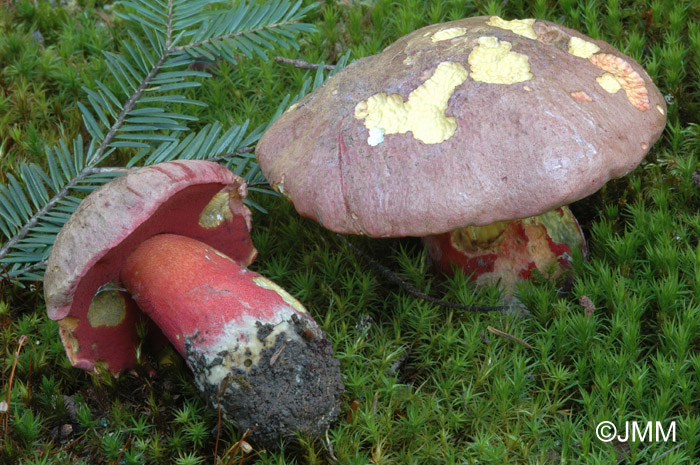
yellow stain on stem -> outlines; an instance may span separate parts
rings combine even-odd
[[[456,131],[456,119],[445,115],[449,100],[457,86],[461,85],[468,78],[468,72],[459,62],[442,62],[438,66],[432,76],[419,87],[413,90],[406,101],[398,94],[378,93],[356,105],[354,113],[355,119],[364,120],[364,125],[371,133],[368,143],[376,145],[382,142],[384,134],[403,134],[410,131],[415,139],[427,144],[441,143],[449,139]]]
[[[303,313],[307,312],[304,306],[295,298],[284,289],[272,281],[262,276],[257,276],[253,278],[253,282],[258,286],[265,289],[270,290],[276,293],[289,305],[299,312]]]
[[[73,360],[75,356],[80,350],[80,346],[79,342],[73,333],[79,325],[79,318],[69,316],[58,321],[60,336],[67,353],[69,359]]]

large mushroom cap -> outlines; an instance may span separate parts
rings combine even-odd
[[[497,17],[476,17],[423,28],[403,37],[379,54],[356,61],[328,80],[326,84],[287,110],[263,136],[255,152],[268,182],[291,199],[298,211],[334,231],[379,236],[426,236],[462,227],[536,215],[592,194],[611,178],[620,177],[635,168],[664,129],[666,109],[664,99],[640,65],[611,46],[554,23],[534,19],[505,21]]]
[[[202,161],[174,161],[140,169],[112,181],[89,195],[76,210],[57,237],[48,262],[44,280],[45,298],[49,317],[59,321],[60,334],[72,365],[85,369],[93,369],[98,362],[115,374],[135,364],[136,326],[141,314],[126,293],[119,291],[118,277],[124,261],[145,239],[163,233],[181,234],[197,239],[221,251],[246,267],[257,255],[249,236],[251,211],[242,203],[247,191],[244,181],[226,168],[215,163]]]

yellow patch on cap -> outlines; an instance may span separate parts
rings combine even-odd
[[[106,326],[111,327],[119,325],[124,319],[126,315],[126,309],[125,298],[118,290],[112,289],[100,290],[93,298],[90,304],[87,314],[87,318],[90,325],[94,328]]]
[[[589,42],[577,37],[571,37],[568,44],[568,52],[573,55],[578,57],[587,59],[591,57],[601,49],[595,43]]]
[[[450,138],[456,131],[456,119],[445,115],[449,100],[457,86],[461,85],[468,78],[468,71],[458,62],[444,62],[439,64],[432,76],[419,87],[411,92],[406,103],[399,94],[378,93],[356,105],[354,114],[356,119],[364,119],[364,126],[373,133],[367,143],[380,143],[378,135],[382,131],[382,135],[401,134],[411,131],[415,139],[427,144],[441,143]]]
[[[452,39],[466,34],[467,29],[462,27],[454,27],[450,28],[444,29],[433,34],[431,38],[432,42],[435,42]]]
[[[665,115],[665,111],[664,110],[660,105],[656,105],[656,107],[660,114]]]
[[[534,18],[508,21],[496,16],[492,16],[487,23],[488,25],[512,31],[517,34],[532,39],[537,39],[537,35],[533,27],[535,20]]]
[[[471,77],[476,81],[498,84],[511,84],[530,80],[533,76],[530,72],[528,56],[511,51],[512,46],[510,42],[500,41],[495,37],[481,37],[477,40],[479,45],[469,54],[468,61],[471,68]]]
[[[615,76],[609,73],[605,73],[596,79],[599,85],[606,91],[610,93],[616,93],[622,88]]]
[[[285,302],[299,312],[303,313],[307,312],[305,308],[301,303],[285,290],[281,287],[272,281],[262,276],[257,276],[253,278],[253,282],[260,287],[269,290],[276,292]]]
[[[200,215],[198,224],[202,227],[208,229],[212,229],[218,227],[224,221],[232,221],[233,215],[229,206],[230,194],[229,192],[220,192],[215,194],[209,203],[205,206]]]

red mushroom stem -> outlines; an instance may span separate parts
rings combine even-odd
[[[214,248],[194,239],[171,234],[159,234],[145,241],[127,258],[120,275],[121,280],[139,306],[157,325],[187,361],[195,376],[195,381],[206,400],[215,408],[220,406],[225,415],[242,429],[254,429],[254,440],[267,447],[278,445],[279,441],[293,436],[298,431],[319,437],[338,414],[339,397],[343,390],[337,361],[333,357],[331,343],[300,303],[289,294],[271,281],[241,266]]]
[[[518,280],[532,279],[534,269],[549,279],[555,279],[570,267],[571,252],[579,249],[585,256],[586,248],[584,236],[576,219],[567,207],[562,207],[537,216],[521,219],[498,222],[483,226],[469,226],[438,235],[423,237],[429,254],[438,270],[451,275],[454,266],[461,269],[478,283],[491,282],[499,282],[504,291],[511,294]]]

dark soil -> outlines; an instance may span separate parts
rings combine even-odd
[[[251,430],[250,441],[268,449],[277,449],[283,440],[293,440],[297,432],[317,438],[322,436],[340,412],[340,397],[344,390],[340,375],[339,362],[334,358],[331,341],[317,328],[311,329],[305,318],[297,319],[292,324],[300,338],[283,332],[279,334],[274,346],[264,349],[258,363],[248,369],[234,368],[219,386],[210,384],[205,380],[211,367],[206,365],[205,357],[192,348],[191,344],[186,344],[187,358],[194,373],[196,382],[207,402],[215,408],[220,405],[223,416],[236,425],[241,431]],[[271,325],[258,325],[258,337],[262,340],[273,331]]]

